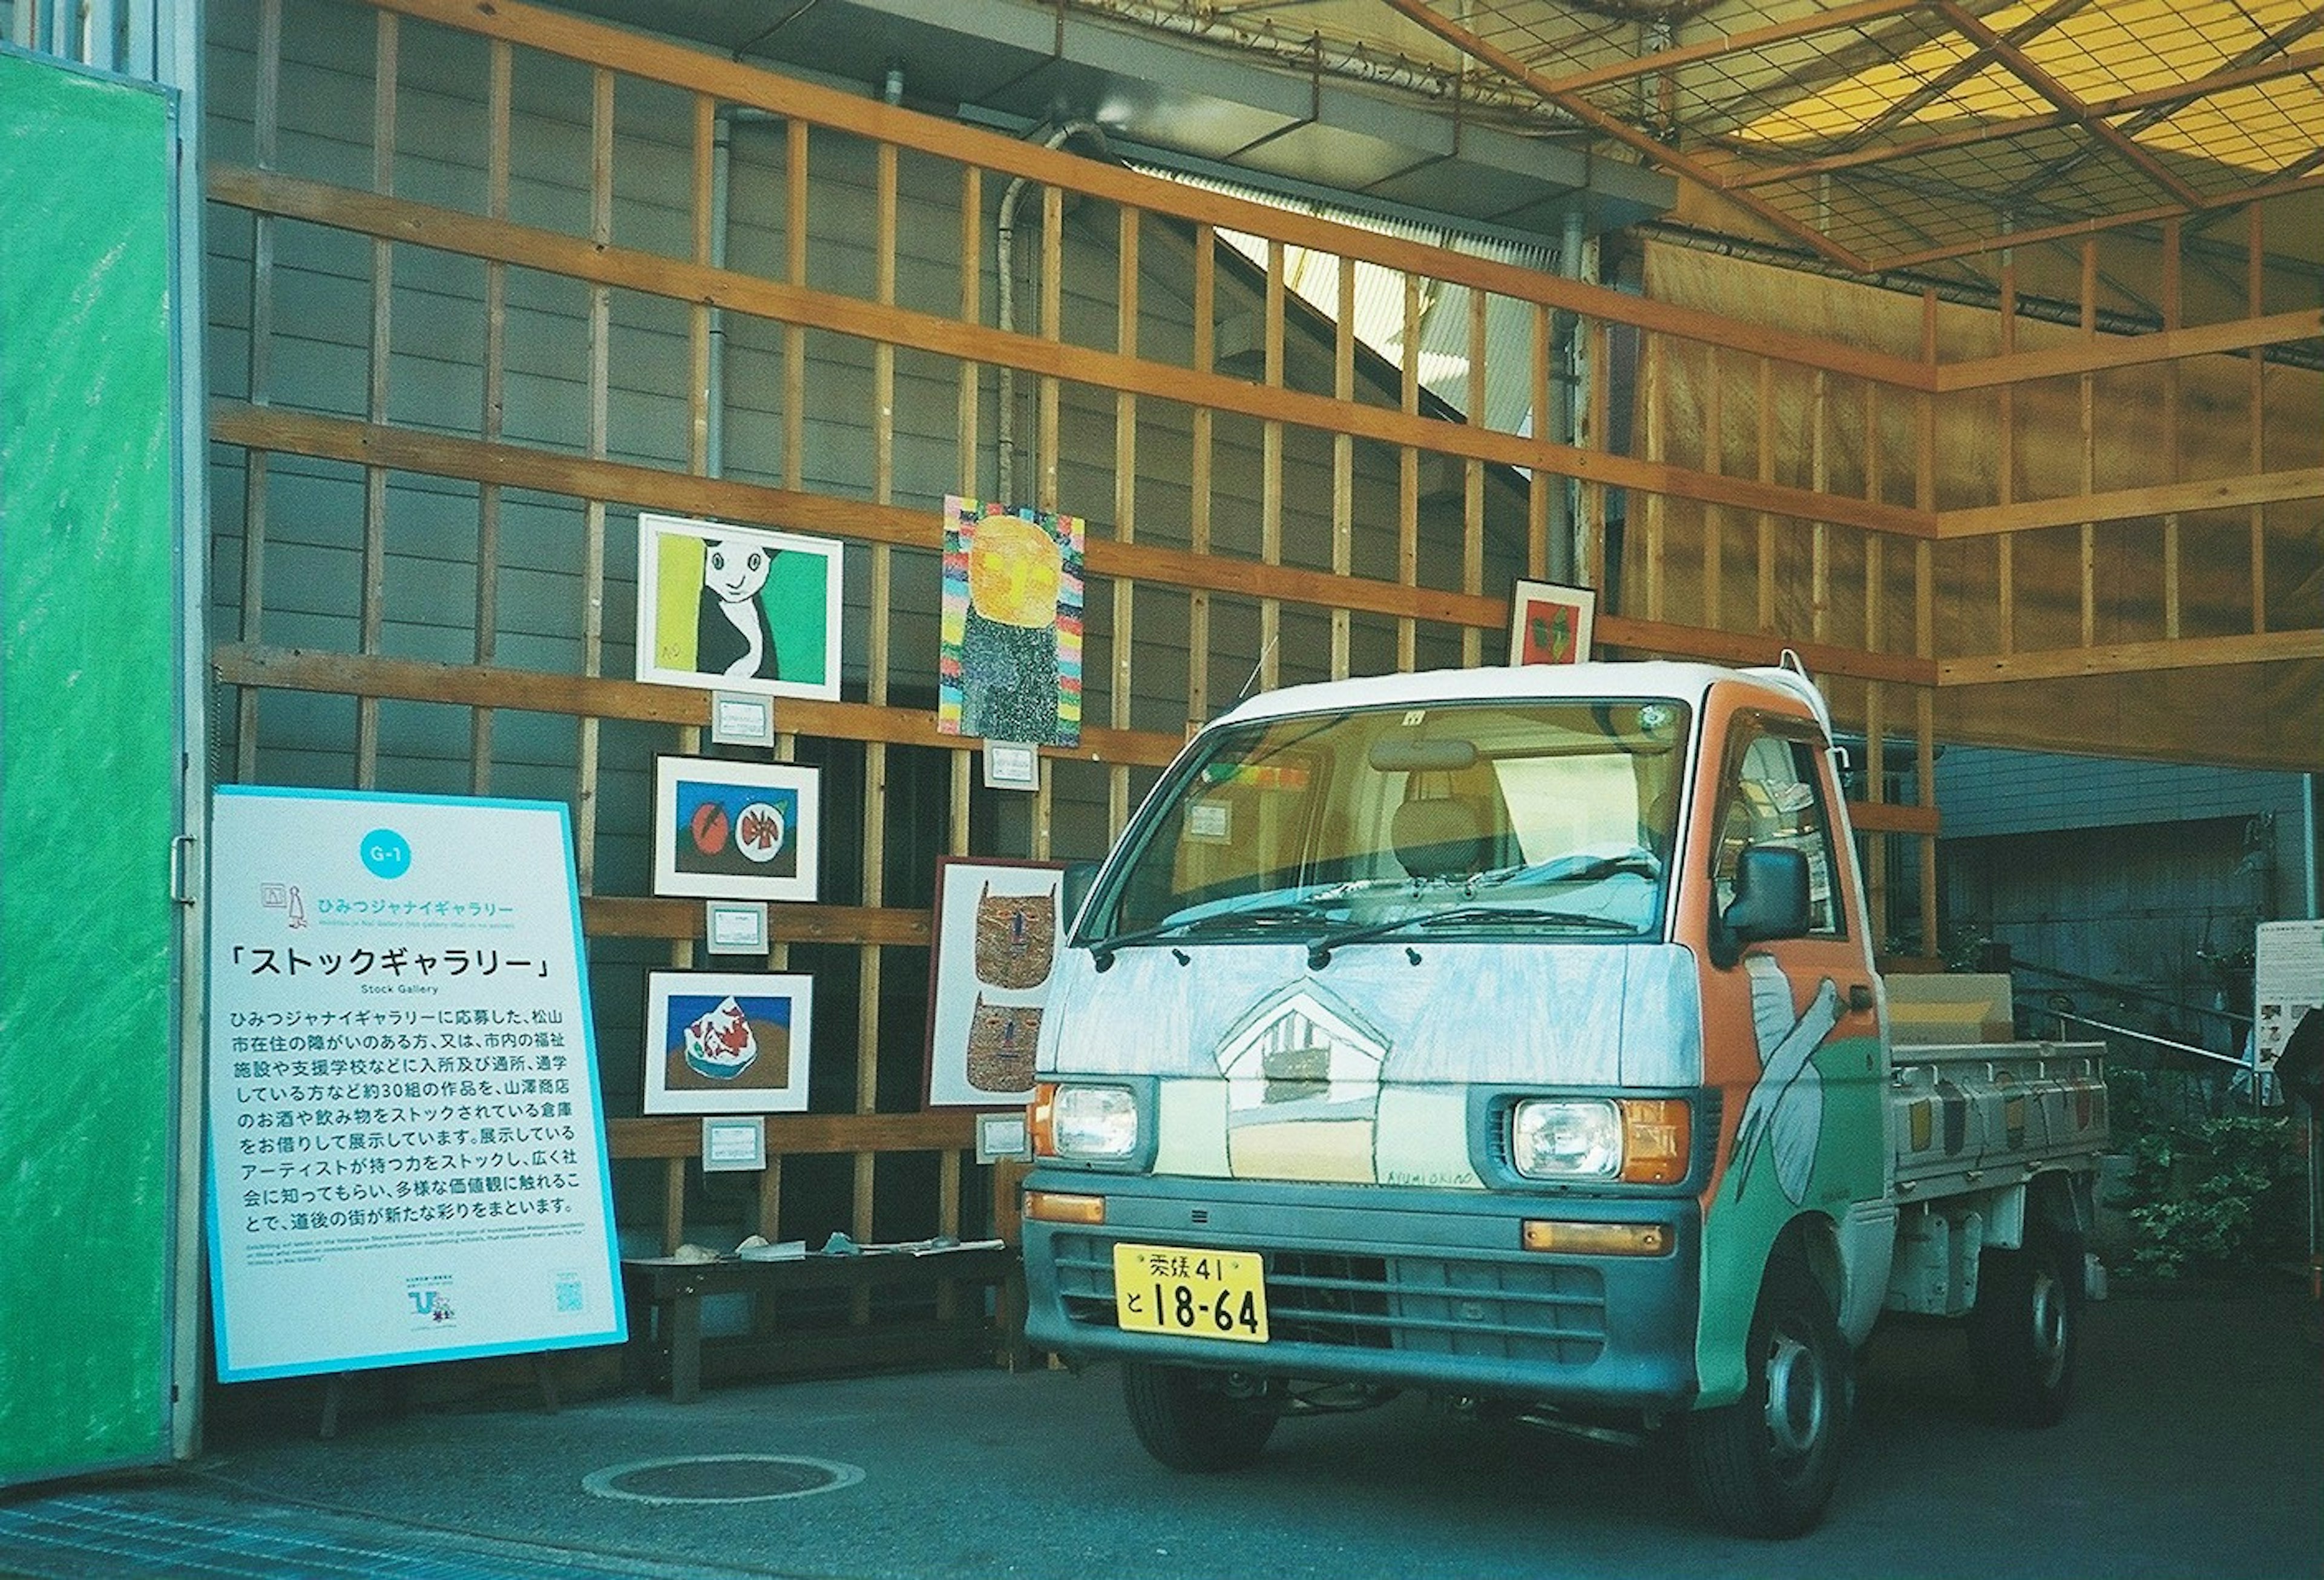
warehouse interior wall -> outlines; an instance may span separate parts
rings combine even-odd
[[[1838,494],[1922,502],[1939,514],[1932,652],[1964,669],[1982,657],[2316,630],[2324,621],[2324,501],[2291,485],[2324,465],[2324,343],[2311,338],[2284,359],[2233,352],[2129,366],[1932,399],[1931,471],[1915,464],[1923,419],[1912,399],[1884,399],[1868,383],[1790,370],[1761,384],[1746,358],[1695,350],[1660,365],[1657,388],[1674,457],[1748,473],[1771,435],[1770,469],[1790,469]],[[1947,741],[2305,772],[2324,764],[2324,659],[2151,668],[1937,689],[1937,732]],[[1758,528],[1750,514],[1673,501],[1651,574],[1643,537],[1628,543],[1633,583],[1657,575],[1669,616],[1731,629],[1864,632],[1868,645],[1913,647],[1915,615],[1909,556],[1873,557],[1862,531],[1828,527],[1776,539],[1773,609],[1755,605],[1753,581],[1732,571],[1714,586],[1704,567],[1749,565]],[[1754,323],[1809,328],[1849,344],[1944,363],[2089,344],[2083,329],[1922,297],[1651,242],[1646,248],[1647,295]],[[2216,269],[2188,268],[2183,318],[2191,325],[2261,313],[2312,312],[2324,299],[2324,274],[2287,265],[2258,271],[2255,301],[2232,249],[2233,289]],[[2099,495],[2089,532],[2075,522],[1947,539],[1944,517]],[[2256,475],[2282,478],[2292,497],[2214,509],[2170,509],[2190,485]],[[2178,263],[2123,243],[2093,278],[2160,280]],[[2106,295],[2089,311],[2117,314],[2146,305]]]
[[[701,749],[695,715],[633,673],[636,512],[648,508],[819,532],[846,544],[843,702],[780,748],[826,776],[825,914],[775,951],[860,1013],[818,1015],[812,1107],[873,1120],[918,1104],[934,860],[945,853],[1071,859],[1102,853],[1186,730],[1262,685],[1498,659],[1511,583],[1560,563],[1599,589],[1601,648],[1753,662],[1798,646],[1860,733],[2154,750],[2288,767],[2319,738],[2311,661],[2160,668],[1949,689],[1943,670],[1989,656],[2296,631],[2317,578],[2313,500],[2236,507],[2228,524],[2109,506],[2105,523],[1951,531],[1981,512],[2253,470],[2296,477],[2316,464],[2318,381],[2298,359],[2185,357],[1946,391],[1939,374],[2087,335],[1650,243],[1635,298],[1120,172],[1062,127],[1055,152],[545,11],[225,0],[208,11],[210,501],[221,778],[564,799],[573,807],[609,1107],[635,1104],[643,974],[695,959],[689,922],[650,897],[646,836],[655,756]],[[998,488],[997,412],[1008,391],[1019,502],[1086,519],[1085,749],[1049,752],[1034,797],[972,785],[970,752],[933,731],[942,500]],[[1363,348],[1285,278],[1295,250],[1303,268],[1403,271],[1414,303],[1472,284],[1466,414],[1421,399],[1418,333]],[[899,1238],[959,1209],[927,1159],[798,1159],[770,1219]],[[1933,776],[1866,781],[1874,900],[1913,949],[1933,950]],[[616,1171],[623,1211],[649,1217],[666,1177],[643,1155]],[[1572,437],[1507,431],[1555,391],[1579,416]],[[995,231],[1014,213],[1013,326],[1002,334]],[[2239,679],[2284,726],[2254,730],[2215,703]],[[2227,313],[2204,285],[2187,293],[2190,316]],[[2143,550],[2175,541],[2166,588]]]

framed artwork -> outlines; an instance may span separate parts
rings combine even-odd
[[[812,980],[805,975],[654,972],[648,974],[643,1110],[647,1113],[751,1113],[803,1111],[807,1107],[808,1059],[811,1043]]]
[[[657,759],[653,889],[657,895],[772,901],[813,901],[816,898],[819,818],[819,769],[799,766],[666,757]]]
[[[1522,580],[1516,583],[1513,595],[1510,665],[1580,663],[1590,659],[1595,595],[1594,590]]]
[[[834,699],[840,694],[840,629],[843,548],[838,542],[772,530],[640,513],[636,679],[708,689]]]
[[[1078,518],[950,496],[945,501],[937,723],[940,732],[1040,745],[1074,746],[1081,739],[1084,522]]]
[[[1034,1051],[1066,923],[1063,908],[1064,863],[947,859],[937,861],[930,995],[927,1106],[1010,1107],[1029,1101],[1034,1085]]]

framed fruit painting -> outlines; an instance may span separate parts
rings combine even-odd
[[[658,759],[654,832],[654,892],[659,895],[812,903],[817,896],[819,769],[800,766],[667,757]]]

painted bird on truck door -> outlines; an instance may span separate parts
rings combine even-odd
[[[1744,963],[1749,978],[1755,1033],[1762,1063],[1762,1074],[1747,1098],[1737,1133],[1733,1165],[1734,1190],[1739,1195],[1762,1152],[1771,1150],[1776,1180],[1794,1206],[1803,1204],[1821,1133],[1824,1102],[1821,1077],[1812,1057],[1842,1017],[1837,984],[1823,978],[1804,1011],[1794,1015],[1791,981],[1772,956],[1754,953]]]

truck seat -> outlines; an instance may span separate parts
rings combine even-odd
[[[1393,813],[1391,833],[1399,862],[1414,878],[1449,877],[1481,870],[1488,863],[1492,823],[1476,802],[1465,797],[1449,796],[1406,801]]]

